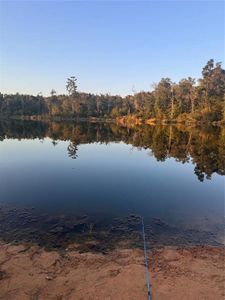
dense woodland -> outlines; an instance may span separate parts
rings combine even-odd
[[[88,118],[92,117],[101,118],[109,118],[114,119],[119,117],[130,116],[144,120],[155,119],[160,121],[195,122],[224,122],[225,118],[225,70],[221,68],[221,63],[215,63],[211,58],[202,70],[202,78],[197,80],[189,77],[181,80],[178,84],[173,82],[168,78],[162,78],[158,84],[155,84],[153,90],[148,92],[140,92],[125,97],[117,96],[112,96],[108,94],[102,95],[97,95],[88,93],[78,92],[75,77],[68,78],[66,86],[68,95],[57,95],[53,89],[50,97],[44,97],[40,94],[36,96],[16,94],[12,95],[0,93],[0,116],[4,117],[41,116],[42,118],[61,119],[67,119]]]
[[[154,156],[159,161],[164,161],[169,158],[174,157],[177,162],[184,163],[192,161],[194,165],[194,172],[199,180],[210,179],[213,173],[225,175],[225,128],[221,126],[206,126],[203,128],[195,126],[185,126],[181,124],[178,126],[173,125],[165,126],[151,126],[143,125],[135,127],[119,126],[114,123],[100,123],[80,122],[76,124],[75,122],[53,122],[47,121],[43,122],[37,121],[27,121],[11,120],[13,121],[2,120],[0,123],[0,141],[6,138],[12,138],[21,139],[25,138],[30,139],[38,138],[41,140],[47,137],[51,138],[53,146],[56,146],[60,140],[68,141],[67,154],[70,158],[75,159],[79,156],[79,145],[89,143],[97,142],[101,143],[118,142],[122,141],[135,147],[149,149],[149,154]]]

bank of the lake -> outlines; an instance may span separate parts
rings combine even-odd
[[[143,118],[133,115],[128,115],[114,118],[106,117],[66,117],[60,116],[38,115],[16,115],[10,116],[4,115],[0,115],[0,120],[7,120],[12,119],[10,120],[32,121],[55,122],[75,122],[77,123],[82,122],[105,123],[114,123],[121,126],[131,126],[148,125],[152,126],[159,125],[172,125],[195,126],[225,126],[225,120],[216,121],[204,120],[198,121],[188,116],[180,118],[174,119],[166,119],[160,118],[162,119],[152,118]]]
[[[28,244],[13,245],[0,242],[0,299],[14,300],[49,299],[91,300],[95,299],[104,300],[145,300],[147,293],[143,252],[141,249],[116,249],[107,254],[89,252],[83,253],[78,253],[75,243],[63,251],[47,251],[40,247]],[[224,291],[225,274],[224,269],[224,261],[225,253],[223,247],[196,246],[198,247],[165,247],[148,251],[149,261],[149,274],[151,285],[151,293],[152,299],[162,300],[183,299],[181,300],[196,299],[219,300],[225,296]]]

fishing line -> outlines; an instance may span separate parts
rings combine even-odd
[[[148,263],[147,248],[146,241],[145,230],[143,216],[142,219],[142,233],[143,237],[144,251],[145,262],[146,276],[146,281],[148,293],[148,300],[152,300],[151,299],[150,284],[148,272]]]

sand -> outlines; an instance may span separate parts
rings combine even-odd
[[[0,299],[9,300],[44,300],[48,299],[61,300],[92,300],[96,299],[103,300],[147,300],[143,251],[139,249],[121,249],[113,250],[109,254],[93,253],[80,253],[72,247],[63,251],[47,251],[37,246],[15,245],[0,243]],[[223,247],[203,247],[199,246],[186,248],[166,247],[152,251],[148,251],[150,268],[149,273],[151,284],[151,293],[152,299],[163,300],[185,300],[189,299],[194,300],[208,299],[217,300],[225,299],[225,279],[224,258],[225,251]]]

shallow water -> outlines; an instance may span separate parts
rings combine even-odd
[[[216,127],[206,128],[178,128],[174,126],[164,126],[129,128],[118,126],[114,124],[78,123],[46,123],[27,121],[0,122],[0,187],[1,193],[0,204],[8,210],[21,213],[24,208],[37,216],[72,218],[85,215],[92,219],[95,228],[112,225],[116,218],[124,219],[131,214],[144,217],[145,222],[151,232],[151,224],[159,223],[160,232],[156,230],[158,235],[171,237],[179,232],[180,236],[187,230],[192,233],[187,240],[194,243],[223,243],[224,193],[224,156],[225,136],[224,129]],[[7,231],[10,231],[9,221],[12,216],[7,218]],[[39,226],[41,222],[49,230],[46,224],[39,220]],[[14,226],[18,228],[19,224],[15,222]],[[23,226],[30,227],[32,222],[28,224]]]

